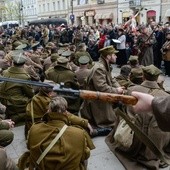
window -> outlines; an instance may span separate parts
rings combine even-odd
[[[81,5],[88,4],[88,0],[78,0],[78,5]]]
[[[43,4],[43,12],[45,12],[45,4]]]
[[[39,5],[39,13],[41,13],[41,5]]]
[[[60,1],[58,1],[57,4],[57,9],[60,10]]]
[[[54,5],[56,5],[54,1],[53,3],[53,11],[57,10],[56,9],[56,6]]]
[[[51,4],[47,3],[47,11],[50,11],[50,5]]]
[[[65,9],[65,0],[62,0],[63,10]]]
[[[141,4],[141,0],[135,0],[135,4],[136,6],[140,6]]]

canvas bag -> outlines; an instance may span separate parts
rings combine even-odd
[[[118,125],[114,135],[114,139],[116,143],[117,147],[118,147],[122,150],[124,151],[128,150],[131,146],[133,142],[134,132],[126,122],[124,119],[121,119]]]
[[[131,146],[133,142],[134,130],[131,129],[129,125],[128,125],[124,119],[121,119],[116,130],[114,135],[114,139],[116,143],[117,147],[123,151],[127,151]],[[148,94],[154,95],[159,89],[149,89]],[[129,116],[127,114],[126,117],[131,120]],[[131,121],[134,122],[134,121],[135,120]],[[125,110],[124,111],[125,113]]]

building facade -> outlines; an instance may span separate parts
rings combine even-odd
[[[100,24],[104,25],[110,23],[115,23],[117,17],[117,13],[116,9],[117,5],[117,1],[111,0],[90,0],[88,1],[78,0],[78,5],[75,7],[74,8],[75,22],[80,25],[83,25],[87,24],[91,25],[95,24],[96,25]]]
[[[30,21],[38,19],[38,15],[37,4],[37,0],[23,0],[21,1],[22,5],[22,9],[20,10],[23,10],[23,15],[24,25],[27,25],[29,21]]]
[[[161,20],[165,23],[166,22],[170,22],[170,0],[162,0],[162,1],[161,5],[162,3],[161,8]]]
[[[68,20],[70,18],[68,17],[70,6],[71,5],[69,1],[70,0],[37,0],[38,16],[39,19],[44,18],[54,17],[55,18],[64,18]]]
[[[138,24],[145,24],[152,21],[161,22],[165,22],[170,21],[170,0],[0,0],[0,4],[5,4],[6,7],[9,8],[9,3],[15,4],[19,2],[20,6],[18,10],[23,19],[24,25],[30,21],[37,19],[53,17],[56,18],[65,18],[70,24],[73,23],[76,25],[83,25],[87,24],[91,25],[95,24],[96,25],[100,24],[104,25],[109,23],[120,24],[125,23],[129,18],[137,13],[138,14],[136,18]],[[4,12],[4,9],[0,8],[1,20],[10,20],[9,18],[15,14],[9,14],[9,10]]]
[[[138,13],[138,14],[136,17],[137,23],[140,24],[144,24],[148,23],[152,21],[160,22],[161,20],[161,0],[128,0],[130,1],[124,0],[119,0],[118,5],[118,23],[122,23],[126,22],[129,18],[130,17]]]

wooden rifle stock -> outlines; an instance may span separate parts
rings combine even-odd
[[[122,95],[109,93],[99,92],[84,90],[80,90],[80,94],[79,94],[81,98],[89,100],[100,100],[106,102],[118,102],[120,101],[125,104],[130,105],[135,105],[137,102],[137,98],[133,97],[134,96]]]

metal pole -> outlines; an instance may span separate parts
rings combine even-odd
[[[162,0],[160,0],[160,12],[159,21],[161,24],[162,16],[161,18],[162,14]]]
[[[23,27],[24,22],[23,24],[23,1],[21,0],[20,5],[20,16],[21,24]]]
[[[74,20],[73,7],[73,0],[71,0],[71,14],[72,18],[71,20],[72,26],[74,24]]]
[[[118,11],[118,5],[119,1],[118,3],[119,0],[117,0],[117,25],[119,20],[118,17],[119,17],[118,14],[119,16]]]

